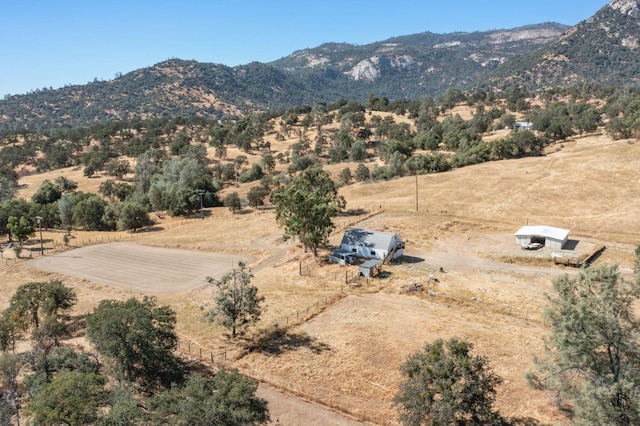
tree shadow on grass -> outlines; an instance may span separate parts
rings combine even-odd
[[[84,314],[73,316],[69,316],[67,324],[68,324],[68,332],[69,336],[73,338],[82,337],[85,335],[86,327],[86,315]]]
[[[361,208],[356,208],[358,209],[350,209],[345,211],[340,215],[345,217],[352,216],[360,216],[368,213],[369,212],[365,209]]]
[[[279,355],[285,352],[296,350],[300,348],[306,348],[317,354],[331,350],[329,345],[319,342],[315,339],[303,334],[295,333],[288,333],[283,331],[279,331],[267,335],[257,340],[251,349],[267,355]]]
[[[513,417],[509,418],[503,418],[502,424],[506,426],[539,426],[542,424],[538,420],[528,417]]]

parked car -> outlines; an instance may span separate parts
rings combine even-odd
[[[354,255],[341,253],[337,253],[333,252],[328,258],[329,263],[337,263],[341,265],[341,266],[345,266],[347,264],[355,264],[356,257]]]
[[[535,242],[534,243],[530,243],[526,245],[523,245],[523,248],[527,250],[538,250],[544,247],[545,246],[541,243]]]

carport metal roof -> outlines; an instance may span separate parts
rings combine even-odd
[[[563,240],[567,238],[570,231],[569,230],[555,227],[540,225],[533,226],[523,226],[513,235],[518,236],[539,236],[551,238],[559,240]]]

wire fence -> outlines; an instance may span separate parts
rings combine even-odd
[[[323,310],[341,300],[345,295],[343,292],[337,294],[327,295],[318,300],[313,304],[309,305],[302,309],[297,310],[291,314],[277,318],[267,325],[263,327],[258,327],[250,330],[241,336],[242,338],[251,345],[266,341],[281,333],[285,332],[292,327],[299,325],[322,312]],[[235,361],[241,358],[244,352],[235,348],[231,349],[215,350],[204,348],[200,345],[187,339],[183,339],[178,342],[178,352],[185,356],[191,360],[213,365],[214,366],[224,366],[230,361]]]

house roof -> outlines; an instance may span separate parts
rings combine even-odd
[[[340,245],[359,246],[370,247],[382,249],[387,249],[391,247],[394,239],[398,234],[393,233],[376,231],[353,228],[348,228],[345,232]]]
[[[518,236],[529,236],[527,235],[547,237],[559,240],[563,240],[567,238],[570,231],[565,229],[554,227],[542,225],[537,225],[533,226],[523,226],[513,235]]]

